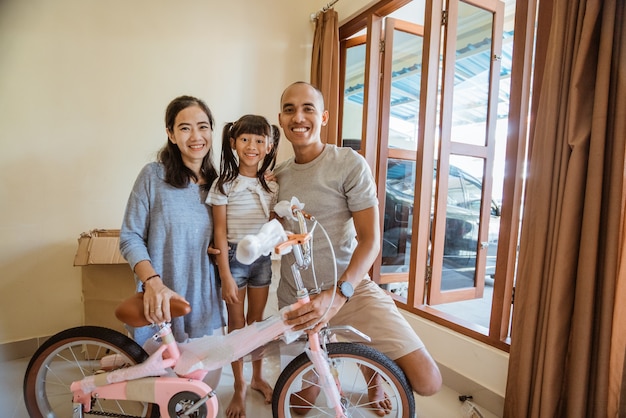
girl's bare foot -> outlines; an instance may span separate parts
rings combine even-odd
[[[226,417],[231,418],[241,418],[246,416],[246,397],[247,385],[244,383],[237,383],[234,388],[235,390],[233,396],[227,409],[226,410]]]
[[[368,397],[371,407],[378,416],[383,416],[390,413],[392,409],[392,405],[390,400],[384,390],[382,386],[382,380],[380,375],[376,374],[373,378],[368,385]]]
[[[273,389],[268,382],[263,379],[257,379],[253,378],[250,385],[251,388],[259,392],[264,396],[266,404],[270,404],[272,401]]]

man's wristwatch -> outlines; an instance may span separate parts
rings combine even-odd
[[[346,298],[346,302],[349,301],[350,297],[352,297],[354,293],[354,289],[351,283],[346,281],[338,281],[337,284],[337,290],[340,294]]]

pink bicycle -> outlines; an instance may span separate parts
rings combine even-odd
[[[300,233],[287,235],[277,221],[268,222],[258,235],[248,237],[247,245],[238,244],[244,253],[241,258],[253,259],[271,247],[280,254],[293,250],[296,262],[291,266],[298,291],[298,301],[275,315],[224,336],[209,336],[182,343],[175,342],[168,323],[159,324],[154,338],[161,346],[151,355],[130,338],[114,330],[92,326],[82,326],[59,332],[40,347],[29,362],[24,380],[24,401],[32,418],[79,418],[90,415],[112,417],[176,417],[215,418],[219,412],[216,392],[202,380],[209,371],[219,369],[269,343],[280,339],[286,343],[304,345],[302,353],[293,359],[281,373],[275,385],[272,406],[273,417],[291,417],[293,411],[310,416],[329,416],[339,418],[377,416],[369,400],[368,391],[383,389],[392,406],[389,417],[415,417],[415,407],[413,393],[404,374],[394,362],[383,354],[363,344],[352,342],[356,336],[368,340],[367,336],[350,327],[325,328],[317,334],[295,333],[283,322],[282,312],[309,301],[309,294],[320,290],[303,288],[300,271],[312,267],[312,235],[317,226],[327,235],[314,218],[301,210],[301,205],[287,202],[290,216],[296,217],[300,226]],[[140,326],[148,324],[143,315],[143,303],[139,294],[124,302],[116,311],[118,318],[129,325]],[[318,394],[313,401],[299,395],[302,389],[318,386]],[[172,316],[179,316],[189,312],[187,305],[172,303]],[[347,338],[350,342],[335,342]]]

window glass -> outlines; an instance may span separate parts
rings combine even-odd
[[[343,146],[350,147],[358,151],[361,149],[362,128],[363,116],[364,82],[365,76],[365,56],[366,48],[364,43],[346,48],[346,78],[344,82],[343,108],[342,112],[343,116],[341,133]]]

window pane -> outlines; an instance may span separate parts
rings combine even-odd
[[[477,252],[480,221],[480,206],[482,191],[482,173],[475,177],[461,167],[482,166],[482,160],[477,158],[456,156],[456,158],[452,158],[448,175],[448,187],[442,280],[441,290],[457,289],[474,286],[475,280],[476,256]]]
[[[388,138],[389,148],[407,149],[413,151],[417,149],[417,133],[419,110],[419,97],[421,78],[421,67],[422,37],[412,34],[396,30],[394,32],[390,108],[389,129]]]
[[[415,162],[396,159],[388,159],[385,201],[384,226],[382,254],[382,262],[381,273],[407,273],[409,268],[411,233],[415,183]],[[398,286],[390,287],[396,290]],[[405,289],[407,286],[399,286]]]
[[[385,43],[386,61],[390,59],[390,70],[383,79],[382,83],[389,83],[388,98],[388,126],[386,138],[389,156],[386,162],[387,174],[385,181],[385,204],[384,215],[382,260],[380,272],[382,287],[406,298],[408,287],[411,247],[416,169],[415,161],[418,141],[418,126],[419,118],[422,50],[423,40],[418,25],[408,25],[404,22],[388,20],[387,24],[393,24],[393,35],[389,36],[391,27],[387,27]]]
[[[345,82],[343,110],[342,131],[342,145],[359,151],[361,147],[363,110],[366,46],[363,44],[347,48],[346,53],[346,78]]]
[[[492,13],[474,6],[461,2],[459,2],[459,28],[471,28],[471,31],[459,30],[456,42],[456,55],[454,76],[454,89],[452,126],[459,128],[452,130],[451,141],[477,145],[486,145],[486,125],[488,109],[489,87],[489,77],[491,61],[493,17]],[[466,125],[471,125],[471,130],[466,129]]]
[[[491,310],[500,218],[499,209],[493,200],[489,200],[491,208],[488,227],[488,242],[478,242],[478,233],[480,224],[483,166],[483,160],[479,158],[453,155],[450,163],[446,227],[441,288],[442,291],[474,287],[477,280],[484,280],[484,292],[480,299],[440,304],[436,305],[437,309],[450,314],[459,316],[459,312],[463,312],[462,319],[488,328]],[[476,257],[479,246],[487,247],[485,277],[476,277]]]

